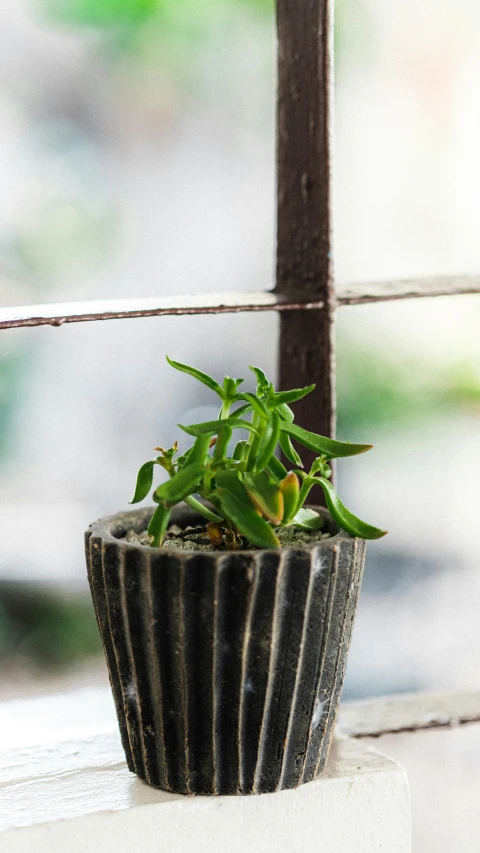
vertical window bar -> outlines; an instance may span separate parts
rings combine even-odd
[[[282,389],[317,382],[317,390],[296,405],[296,418],[303,427],[331,436],[334,431],[334,349],[333,344],[334,294],[332,272],[331,233],[331,139],[333,24],[333,0],[277,0],[278,68],[277,141],[277,269],[276,292],[284,296],[297,295],[299,299],[315,298],[325,303],[322,309],[286,311],[281,317],[279,382]]]

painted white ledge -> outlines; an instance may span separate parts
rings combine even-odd
[[[0,852],[13,853],[77,853],[129,853],[133,850],[153,853],[275,853],[411,853],[409,789],[404,769],[390,759],[354,739],[337,736],[327,770],[322,778],[293,791],[249,797],[189,797],[168,794],[148,787],[128,772],[121,749],[111,697],[105,689],[90,689],[53,697],[0,704]]]

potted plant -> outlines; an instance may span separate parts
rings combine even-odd
[[[152,492],[156,506],[117,514],[94,523],[86,533],[86,551],[90,586],[104,646],[128,768],[150,784],[172,792],[214,794],[250,794],[295,787],[316,777],[324,769],[339,701],[364,562],[365,540],[382,537],[385,532],[359,520],[343,506],[330,481],[330,459],[364,453],[371,445],[344,443],[311,433],[295,425],[291,405],[315,388],[277,392],[260,369],[253,367],[257,382],[256,393],[240,392],[241,380],[226,377],[222,385],[197,369],[169,360],[171,366],[196,378],[220,397],[221,409],[217,421],[179,427],[194,439],[188,451],[179,456],[177,443],[170,449],[155,448],[158,455],[139,470],[133,504],[148,497],[157,467],[165,469],[169,478]],[[328,509],[304,506],[314,485],[323,488]],[[307,473],[292,440],[319,454]],[[294,468],[288,472],[275,454],[278,446]],[[230,453],[234,431],[247,432]]]

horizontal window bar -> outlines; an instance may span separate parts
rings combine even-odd
[[[66,323],[171,315],[183,315],[321,309],[324,304],[322,300],[303,300],[299,294],[290,297],[278,296],[268,290],[264,292],[218,293],[143,299],[122,299],[22,306],[0,309],[0,329],[46,325],[60,326]],[[411,298],[480,293],[480,276],[465,276],[453,277],[445,276],[429,278],[353,285],[338,285],[336,295],[338,305],[351,305]]]
[[[118,299],[114,300],[36,305],[0,309],[0,329],[45,325],[60,326],[66,323],[172,315],[190,315],[269,311],[279,311],[314,308],[319,309],[323,307],[323,301],[310,301],[306,303],[297,299],[287,299],[267,291],[263,292],[229,293],[216,293],[158,298],[134,299]]]
[[[480,275],[476,276],[466,275],[462,276],[438,276],[382,282],[363,283],[351,285],[337,285],[337,299],[339,304],[346,305],[362,304],[412,298],[420,298],[424,297],[462,295],[480,293]]]
[[[459,725],[480,722],[480,691],[465,692],[454,691],[446,693],[432,693],[402,694],[349,702],[340,705],[339,726],[342,732],[354,737],[378,737],[382,735],[416,731],[435,728],[455,727]]]

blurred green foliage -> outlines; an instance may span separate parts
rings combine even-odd
[[[158,11],[165,4],[160,0],[46,0],[47,6],[51,14],[59,20],[72,24],[84,24],[92,26],[135,25],[148,19]]]
[[[71,26],[93,27],[108,33],[116,39],[122,33],[124,46],[128,41],[128,36],[134,36],[140,28],[150,25],[157,29],[158,36],[162,41],[178,37],[179,31],[184,34],[205,32],[205,25],[229,10],[247,10],[261,16],[274,18],[275,0],[38,0],[49,17],[59,23]],[[360,57],[362,61],[375,49],[374,26],[371,10],[365,0],[335,0],[335,51],[336,65],[340,64],[347,53],[350,58]]]
[[[373,427],[383,427],[392,433],[406,425],[449,416],[453,413],[467,412],[480,413],[480,375],[475,362],[471,360],[453,363],[435,364],[410,356],[393,348],[389,350],[358,340],[339,340],[337,360],[337,425],[339,438],[352,434],[352,430],[360,428],[362,433]]]
[[[14,438],[16,418],[21,404],[23,383],[29,372],[31,362],[29,349],[13,350],[9,352],[8,348],[5,352],[0,351],[0,463],[14,448]]]
[[[364,68],[370,63],[378,51],[380,41],[378,37],[377,24],[371,4],[366,0],[335,0],[335,15],[334,48],[336,73],[344,70],[351,73],[359,63]]]
[[[14,661],[43,669],[59,669],[101,654],[101,643],[91,600],[83,596],[60,596],[31,585],[4,582],[0,586],[0,665]]]
[[[49,15],[59,22],[71,25],[84,25],[102,28],[135,28],[144,23],[154,21],[169,27],[175,20],[189,18],[193,22],[209,16],[212,11],[219,11],[232,6],[249,8],[262,13],[273,11],[273,0],[42,0],[42,5]]]
[[[12,246],[15,253],[18,267],[35,288],[41,286],[42,294],[54,287],[55,283],[74,277],[78,280],[92,269],[101,268],[113,251],[117,237],[119,216],[113,205],[97,210],[94,205],[82,204],[78,199],[56,196],[44,201],[31,211],[29,216],[24,218],[19,225]]]
[[[72,28],[93,30],[99,37],[103,60],[118,63],[120,70],[127,61],[127,79],[141,89],[168,91],[167,79],[181,89],[193,91],[202,75],[198,68],[198,62],[206,47],[212,46],[212,38],[221,44],[223,34],[235,28],[236,16],[245,14],[261,22],[273,16],[274,0],[36,0],[42,17],[53,24]],[[155,82],[149,77],[153,69]],[[219,65],[226,60],[220,55]],[[146,77],[142,76],[147,69],[149,73]],[[96,39],[94,46],[99,47]]]

